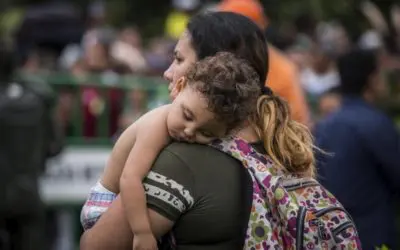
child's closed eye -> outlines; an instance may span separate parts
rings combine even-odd
[[[213,138],[216,136],[211,133],[206,131],[202,131],[200,132],[202,136],[209,138]]]

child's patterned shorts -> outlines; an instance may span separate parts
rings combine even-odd
[[[81,218],[81,223],[84,229],[85,230],[89,229],[97,222],[100,217],[108,208],[118,195],[114,193],[105,188],[100,182],[97,182],[95,186],[91,188],[88,198],[83,207],[81,213],[80,220]]]

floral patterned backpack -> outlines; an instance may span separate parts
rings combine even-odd
[[[249,170],[253,183],[253,197],[252,208],[245,241],[244,249],[287,249],[292,250],[315,249],[344,249],[348,250],[361,249],[359,238],[354,224],[350,216],[336,198],[323,187],[315,179],[305,178],[285,177],[272,168],[272,162],[263,155],[258,153],[246,142],[236,137],[217,141],[212,146],[228,154],[241,161],[244,166]]]

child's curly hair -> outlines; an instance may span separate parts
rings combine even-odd
[[[192,87],[203,95],[207,102],[209,110],[215,114],[217,120],[222,121],[227,127],[228,131],[237,128],[252,115],[256,112],[257,100],[261,95],[260,80],[259,76],[247,61],[238,58],[231,53],[225,52],[220,52],[214,56],[206,58],[195,63],[187,75],[187,82],[188,86]]]

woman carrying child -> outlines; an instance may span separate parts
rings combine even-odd
[[[173,110],[173,106],[181,110],[180,117],[171,119],[171,123],[184,119],[183,123],[192,125],[183,128],[168,130],[168,137],[172,137],[174,142],[163,141],[150,157],[146,156],[147,162],[141,162],[139,152],[134,153],[138,141],[135,124],[126,130],[115,145],[107,169],[136,169],[139,166],[153,166],[139,173],[125,175],[140,177],[146,176],[143,181],[147,207],[143,209],[144,199],[132,200],[132,194],[143,188],[137,186],[129,188],[129,177],[125,181],[123,172],[121,180],[121,196],[111,198],[112,202],[93,227],[85,232],[81,240],[81,249],[133,249],[154,249],[154,238],[158,239],[173,231],[175,242],[162,242],[161,247],[171,248],[170,243],[181,249],[243,249],[252,201],[252,181],[249,174],[239,161],[209,146],[196,143],[187,143],[182,141],[207,143],[214,138],[222,138],[228,134],[234,134],[246,140],[260,153],[267,154],[273,161],[275,167],[286,173],[310,178],[314,173],[314,161],[312,140],[308,130],[303,126],[291,119],[288,105],[264,86],[268,69],[266,41],[262,32],[253,22],[241,15],[225,12],[217,12],[194,16],[188,25],[187,30],[181,37],[175,49],[175,60],[163,76],[170,82],[171,96],[175,99],[171,106],[162,108]],[[220,56],[219,52],[232,52],[238,59],[228,60],[225,66],[208,64]],[[211,69],[219,67],[229,69],[230,73],[220,79]],[[230,65],[238,63],[234,60],[239,62],[238,69],[232,70]],[[112,171],[118,174],[110,179],[119,180],[117,175],[122,171]],[[252,71],[243,69],[250,68],[257,73],[243,74]],[[150,134],[154,130],[150,129],[144,134]],[[138,149],[141,153],[148,149]]]

